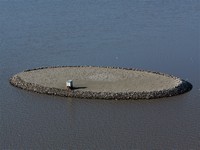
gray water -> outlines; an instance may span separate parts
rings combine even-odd
[[[92,149],[126,150],[137,149],[191,149],[195,150],[200,148],[200,4],[199,0],[64,0],[0,0],[0,149]],[[168,98],[134,101],[116,101],[75,99],[43,95],[21,90],[9,84],[9,78],[13,75],[24,70],[44,66],[56,66],[58,65],[82,65],[127,67],[164,72],[185,79],[193,84],[193,90],[183,95]]]

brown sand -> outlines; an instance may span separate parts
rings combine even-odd
[[[17,74],[20,78],[26,82],[33,83],[43,86],[48,87],[52,87],[62,89],[66,89],[66,80],[73,80],[74,87],[77,87],[77,90],[87,91],[100,92],[129,92],[133,91],[137,92],[148,91],[157,91],[165,89],[169,89],[175,87],[181,83],[181,80],[172,78],[172,77],[149,72],[118,69],[105,68],[93,67],[64,67],[62,68],[50,68],[25,72]]]

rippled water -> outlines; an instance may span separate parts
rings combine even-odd
[[[198,149],[200,145],[200,55],[200,5],[199,0],[125,0],[70,0],[66,1],[32,0],[28,1],[22,0],[0,0],[0,97],[0,149],[124,149]],[[27,69],[45,66],[56,66],[59,65],[84,65],[129,67],[163,72],[177,76],[190,81],[193,85],[193,89],[188,93],[179,96],[154,100],[126,101],[86,100],[47,96],[21,90],[10,85],[8,81],[12,75]]]

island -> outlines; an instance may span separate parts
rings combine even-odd
[[[163,73],[130,68],[106,67],[84,66],[58,66],[54,67],[44,67],[33,69],[26,70],[11,77],[10,79],[10,83],[15,86],[25,90],[32,91],[43,94],[55,95],[69,97],[87,99],[98,99],[121,100],[125,100],[152,99],[175,96],[190,91],[192,88],[192,84],[184,80],[174,76]],[[73,83],[73,87],[66,86]],[[70,80],[70,84],[66,83]]]

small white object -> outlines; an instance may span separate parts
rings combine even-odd
[[[66,83],[66,86],[70,88],[74,87],[73,86],[73,81],[72,80],[68,80]]]

